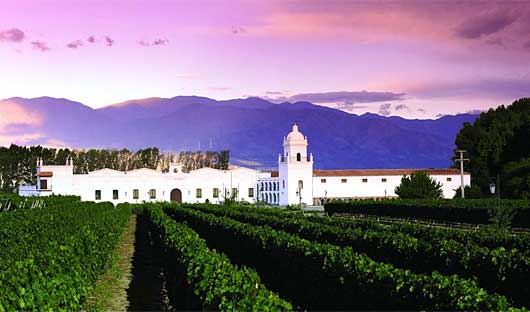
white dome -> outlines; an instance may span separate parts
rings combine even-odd
[[[298,130],[298,125],[295,123],[292,128],[292,131],[287,135],[286,140],[290,141],[294,141],[305,140],[305,138],[303,134]]]

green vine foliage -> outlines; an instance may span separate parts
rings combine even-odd
[[[404,309],[453,310],[507,310],[512,308],[505,297],[488,292],[477,285],[476,281],[461,278],[456,275],[447,276],[434,271],[427,274],[420,274],[385,263],[376,261],[349,246],[339,246],[307,239],[276,229],[264,224],[253,224],[214,214],[199,210],[207,205],[183,206],[167,206],[164,211],[176,220],[186,222],[211,244],[225,250],[230,255],[253,264],[269,276],[269,283],[277,282],[276,287],[283,290],[286,296],[302,307],[312,309]],[[314,230],[313,236],[324,235],[325,231]],[[289,222],[296,223],[296,219]]]
[[[306,239],[343,246],[351,246],[357,251],[366,254],[375,260],[390,263],[398,267],[409,268],[419,273],[438,271],[444,274],[458,274],[459,276],[477,279],[480,285],[488,290],[505,294],[521,304],[529,305],[530,289],[526,286],[524,281],[530,279],[530,257],[523,255],[517,250],[507,250],[502,247],[491,249],[469,242],[464,243],[446,238],[425,240],[404,233],[381,229],[358,228],[352,227],[347,228],[317,222],[313,222],[298,214],[264,215],[259,212],[265,209],[225,209],[212,205],[185,205],[188,207],[217,215],[231,218],[243,222],[256,225],[263,225],[294,234]]]
[[[438,200],[398,199],[400,200],[380,200],[336,201],[325,204],[325,210],[330,215],[344,213],[395,217],[402,218],[419,218],[449,222],[454,222],[476,224],[490,224],[490,207],[497,205],[496,200],[488,199]],[[500,201],[503,208],[510,210],[513,215],[511,226],[523,228],[530,228],[530,201],[526,200],[503,200]]]
[[[41,209],[23,209],[7,213],[0,214],[0,279],[0,311],[36,310],[57,311],[70,311],[79,309],[85,297],[92,288],[98,276],[102,273],[130,215],[130,209],[126,207],[115,207],[110,203],[62,203]]]
[[[266,288],[255,271],[246,267],[239,268],[232,264],[226,256],[215,251],[209,250],[205,241],[199,237],[197,233],[184,224],[175,222],[164,213],[160,205],[156,204],[143,206],[151,219],[162,231],[165,244],[173,248],[176,252],[177,258],[174,260],[187,267],[187,282],[194,287],[195,294],[199,296],[206,310],[237,311],[292,311],[291,304],[283,300]]]

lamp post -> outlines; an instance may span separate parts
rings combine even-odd
[[[498,173],[495,182],[492,181],[489,186],[491,194],[494,195],[496,192],[497,196],[497,205],[499,209],[500,207],[500,176]],[[493,181],[493,178],[492,179]]]

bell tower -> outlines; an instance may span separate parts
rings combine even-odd
[[[296,123],[292,125],[292,130],[283,140],[283,154],[279,155],[278,160],[280,191],[280,205],[297,205],[301,204],[311,205],[313,202],[313,192],[312,188],[313,176],[313,156],[307,153],[308,139],[299,131],[299,127]]]

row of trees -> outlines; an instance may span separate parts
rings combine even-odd
[[[494,180],[496,176],[500,175],[501,193],[502,198],[530,198],[530,98],[521,98],[508,107],[501,106],[483,113],[473,124],[466,123],[457,135],[455,142],[458,149],[467,150],[467,156],[470,160],[465,169],[471,173],[473,188],[466,193],[472,197],[484,197],[489,196],[489,186]],[[455,167],[460,166],[455,163]]]
[[[74,164],[74,174],[84,174],[98,169],[107,168],[124,171],[142,168],[149,168],[164,171],[168,171],[170,163],[181,163],[185,172],[205,167],[215,168],[224,170],[228,169],[230,155],[228,150],[218,151],[197,152],[163,153],[157,148],[151,148],[141,149],[135,152],[124,149],[120,150],[100,149],[79,150],[48,148],[40,146],[32,146],[28,147],[15,145],[8,147],[0,147],[0,191],[7,192],[14,192],[21,184],[32,184],[36,183],[35,170],[37,158],[42,158],[45,165],[65,165],[67,157],[72,157]]]

